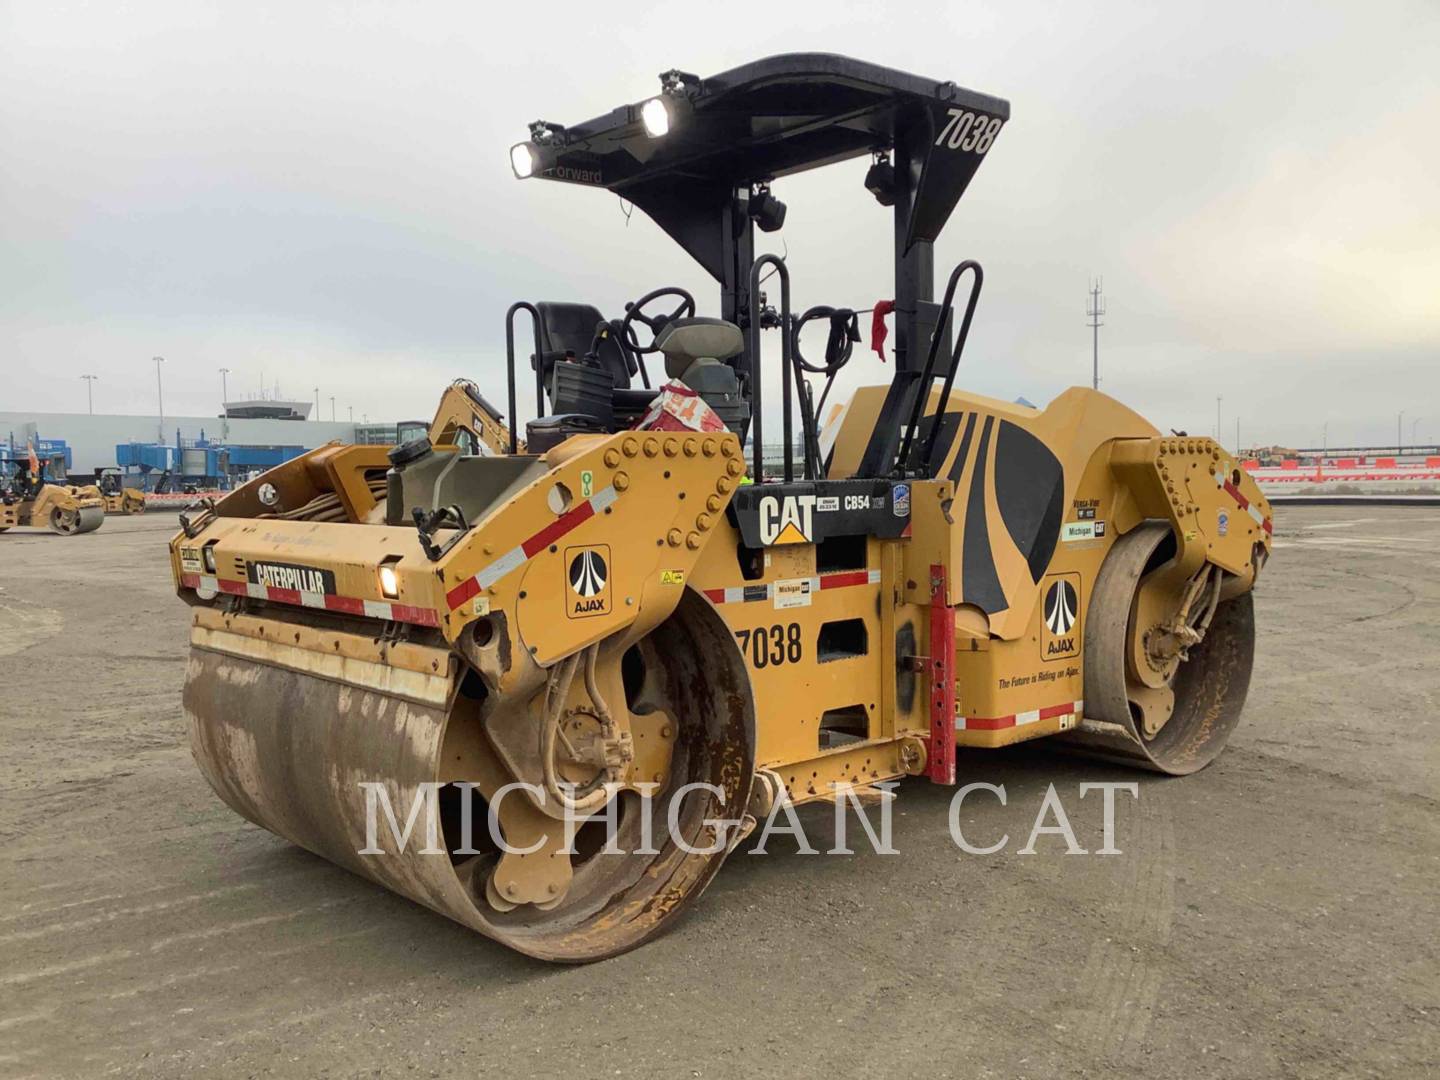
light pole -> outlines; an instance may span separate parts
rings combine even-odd
[[[1417,428],[1419,421],[1424,417],[1412,418],[1412,446],[1417,445]]]
[[[1222,437],[1221,403],[1223,399],[1219,394],[1216,398],[1217,406],[1217,419],[1215,433],[1215,438],[1218,443]]]
[[[316,422],[320,421],[320,395],[318,386],[314,388],[315,398],[315,410]]]
[[[85,374],[80,377],[87,382],[87,404],[89,414],[93,415],[93,382],[99,378],[91,374]]]
[[[353,405],[347,407],[349,412],[349,422],[353,425]]]
[[[1397,455],[1403,452],[1403,422],[1404,412],[1402,409],[1397,416]]]
[[[164,357],[156,356],[152,358],[156,366],[157,378],[157,399],[159,414],[159,443],[164,446],[166,442],[164,425],[163,402],[163,387],[161,375],[161,366],[164,361]]]
[[[1322,427],[1322,457],[1328,454],[1328,421],[1325,421]]]
[[[226,377],[231,370],[227,367],[223,367],[218,370],[222,377],[222,412],[227,412],[226,407],[228,403],[228,385]]]
[[[335,420],[335,398],[332,394],[329,399],[331,404],[332,418],[332,422],[336,421]]]
[[[1098,368],[1098,328],[1103,325],[1102,317],[1106,312],[1105,303],[1103,299],[1103,278],[1098,278],[1090,282],[1086,314],[1090,320],[1088,324],[1092,329],[1092,388],[1098,390],[1099,381]]]

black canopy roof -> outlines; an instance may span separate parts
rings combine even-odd
[[[722,256],[713,225],[718,210],[740,188],[881,150],[894,150],[897,179],[908,196],[896,205],[908,215],[907,243],[935,240],[1009,114],[1008,101],[940,81],[833,54],[797,53],[765,58],[705,79],[686,79],[681,108],[668,135],[650,139],[641,123],[641,101],[563,129],[554,166],[536,174],[544,178],[606,188],[641,207],[718,278]]]

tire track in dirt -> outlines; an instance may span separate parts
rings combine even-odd
[[[177,898],[123,908],[119,908],[67,922],[53,922],[43,926],[0,934],[0,945],[18,941],[28,941],[56,934],[88,930],[125,917],[146,915],[216,899],[238,892],[254,890],[261,886],[257,883],[244,883],[202,892],[188,894]]]
[[[13,597],[0,597],[0,656],[15,655],[60,634],[64,623],[62,614],[57,610]]]
[[[1134,808],[1130,840],[1126,841],[1123,832],[1117,833],[1117,844],[1124,854],[1107,858],[1125,859],[1127,864],[1119,879],[1123,894],[1118,901],[1113,934],[1092,944],[1080,980],[1081,1003],[1070,1019],[1070,1028],[1078,1033],[1075,1044],[1089,1057],[1116,1065],[1134,1064],[1143,1046],[1165,976],[1155,958],[1170,940],[1174,917],[1175,845],[1173,825],[1160,783],[1143,784]]]
[[[131,960],[180,944],[191,945],[223,936],[281,922],[288,922],[316,912],[354,902],[354,898],[342,898],[190,931],[152,940],[143,948],[121,948],[38,968],[0,975],[0,987],[20,986],[63,975]]]

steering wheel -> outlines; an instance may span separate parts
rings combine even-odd
[[[646,294],[636,301],[626,304],[626,313],[620,327],[620,337],[627,347],[639,356],[659,352],[654,341],[668,324],[680,318],[693,317],[697,308],[692,295],[680,287],[663,287]],[[675,296],[681,298],[681,302],[668,314],[649,316],[644,315],[642,310],[656,300],[666,296]],[[640,322],[651,331],[652,338],[649,346],[641,347],[635,336],[634,322]]]

